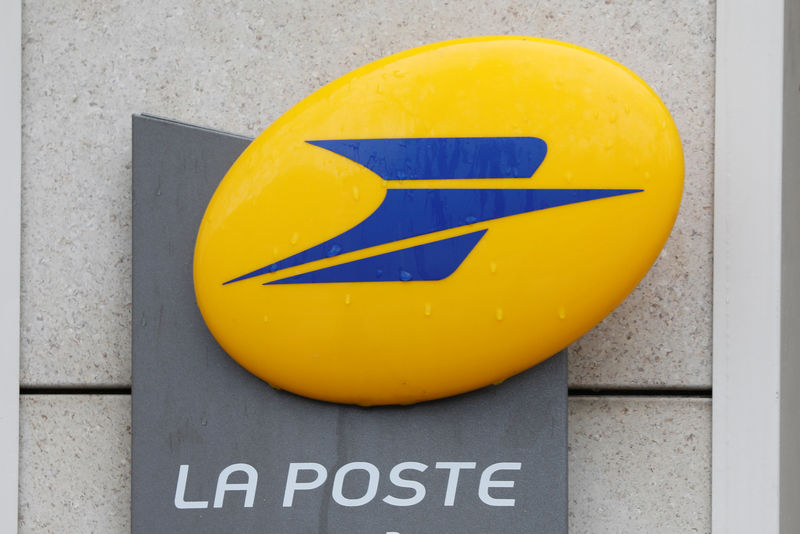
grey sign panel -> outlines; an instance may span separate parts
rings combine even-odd
[[[567,401],[565,352],[499,385],[448,399],[403,407],[364,408],[323,403],[273,389],[229,358],[210,335],[196,306],[192,281],[193,246],[204,209],[219,181],[251,139],[148,116],[133,118],[133,459],[132,486],[132,531],[137,534],[170,533],[365,534],[565,533],[567,529],[566,432]]]

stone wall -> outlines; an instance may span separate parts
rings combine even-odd
[[[683,140],[687,179],[682,206],[674,231],[655,266],[629,298],[601,324],[570,348],[570,532],[710,532],[711,271],[715,8],[712,1],[555,0],[527,1],[386,1],[292,2],[223,0],[155,2],[53,0],[23,3],[23,124],[20,532],[127,532],[129,528],[130,463],[131,215],[131,114],[148,113],[254,137],[292,105],[322,85],[367,62],[420,44],[473,35],[510,34],[539,36],[572,42],[608,55],[634,70],[655,89],[673,114]]]

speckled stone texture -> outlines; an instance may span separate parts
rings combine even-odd
[[[713,117],[714,6],[710,0],[677,0],[666,4],[623,0],[565,2],[561,0],[426,2],[330,2],[220,1],[125,2],[61,1],[23,3],[23,73],[22,384],[27,385],[125,385],[130,383],[131,176],[130,114],[144,112],[253,136],[314,89],[367,62],[423,43],[480,34],[525,34],[569,41],[604,53],[638,72],[662,97],[674,115],[684,143],[687,172],[685,198],[675,230],[658,263],[631,297],[595,330],[571,347],[570,382],[580,387],[622,386],[704,387],[710,383],[711,231],[711,188]]]
[[[706,399],[622,398],[617,397],[595,398],[571,398],[569,407],[569,534],[639,534],[646,533],[675,534],[711,532],[711,401]]]
[[[569,532],[573,534],[710,533],[710,401],[700,399],[580,398],[569,401]],[[129,532],[130,460],[130,401],[126,396],[33,396],[24,396],[21,404],[22,464],[20,475],[20,533],[94,532],[108,534]]]
[[[19,516],[19,533],[121,533],[130,531],[130,396],[74,395],[22,395],[21,400],[20,434],[21,438]]]

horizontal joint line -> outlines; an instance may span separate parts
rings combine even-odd
[[[572,387],[567,389],[569,397],[609,397],[613,396],[618,397],[646,397],[650,398],[655,397],[680,398],[712,398],[712,388],[706,388],[679,389],[675,388],[572,388]]]
[[[131,387],[127,386],[98,387],[88,386],[83,387],[69,386],[66,387],[52,386],[41,387],[38,386],[20,387],[20,395],[131,395]]]

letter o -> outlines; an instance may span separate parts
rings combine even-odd
[[[368,503],[374,499],[377,493],[380,474],[376,466],[368,462],[352,462],[342,466],[336,473],[333,481],[332,496],[334,501],[342,506],[351,507],[361,506]],[[347,474],[355,470],[362,470],[368,473],[369,479],[367,489],[363,496],[356,498],[349,498],[344,496],[342,491],[344,480]]]

